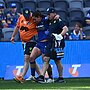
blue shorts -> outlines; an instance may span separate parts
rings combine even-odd
[[[44,55],[45,53],[45,47],[47,46],[48,42],[49,41],[45,42],[37,42],[36,46],[35,47],[39,48]]]

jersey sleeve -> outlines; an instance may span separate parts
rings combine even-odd
[[[60,22],[58,23],[61,29],[62,28],[65,26],[66,26],[64,22],[60,19],[58,21]]]

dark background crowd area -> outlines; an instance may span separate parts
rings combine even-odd
[[[42,13],[46,15],[46,9],[49,7],[53,7],[57,10],[56,11],[58,15],[59,13],[60,17],[68,27],[69,29],[68,33],[66,33],[65,38],[67,40],[71,40],[70,37],[71,33],[74,31],[76,23],[78,22],[83,26],[79,28],[82,28],[82,32],[87,36],[82,39],[90,39],[90,0],[0,0],[0,41],[10,41],[11,36],[19,16],[22,12],[22,9],[26,7],[27,9],[28,7],[31,11],[35,11],[38,10],[42,12]],[[15,41],[20,41],[19,33],[18,33],[15,38]],[[77,40],[81,39],[79,38],[77,39],[75,40]]]

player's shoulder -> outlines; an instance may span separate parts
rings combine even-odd
[[[59,23],[63,21],[60,19],[55,19],[54,18],[53,23]]]
[[[61,22],[63,20],[60,18],[58,19],[54,19],[53,22]]]
[[[23,17],[23,14],[20,14],[19,17]]]
[[[58,22],[62,22],[62,19],[60,18],[55,20]]]
[[[24,17],[21,13],[19,16],[19,19],[23,19]]]
[[[19,16],[22,14],[18,13],[16,14]]]
[[[24,16],[21,14],[18,18],[17,22],[22,22],[20,21],[24,20]]]

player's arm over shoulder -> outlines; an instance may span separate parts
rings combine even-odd
[[[66,32],[67,34],[68,28],[62,19],[59,18],[58,20],[59,24],[62,28],[62,30],[61,35],[65,35]]]

